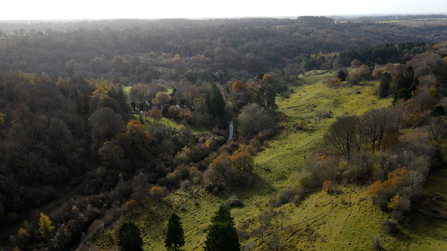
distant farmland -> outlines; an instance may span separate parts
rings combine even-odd
[[[424,20],[403,20],[401,21],[393,21],[392,23],[408,26],[414,27],[433,26],[443,25],[447,25],[447,20],[434,21],[428,20],[430,21]]]

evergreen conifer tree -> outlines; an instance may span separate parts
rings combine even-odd
[[[143,242],[140,234],[140,230],[138,228],[135,223],[129,220],[122,223],[119,228],[117,233],[118,245],[121,251],[142,251]]]
[[[213,224],[210,228],[207,235],[207,241],[206,239],[205,244],[204,251],[240,251],[240,245],[234,223],[229,211],[224,205],[221,205],[219,209],[211,220]]]
[[[222,118],[225,117],[225,102],[223,99],[222,93],[221,92],[217,86],[216,83],[212,83],[211,86],[211,94],[209,98],[207,96],[208,107],[209,105],[209,111],[213,118],[220,117]]]
[[[172,250],[176,251],[180,250],[180,247],[184,246],[185,242],[185,240],[183,228],[178,215],[174,213],[169,219],[168,226],[168,228],[165,241],[165,246],[168,250]]]

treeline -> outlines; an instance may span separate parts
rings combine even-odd
[[[441,28],[424,29],[398,26],[390,24],[356,23],[333,23],[329,18],[303,17],[292,23],[274,19],[250,19],[244,21],[258,24],[256,27],[248,24],[207,25],[196,27],[171,26],[174,20],[158,21],[122,21],[136,24],[131,28],[121,29],[119,21],[97,21],[110,24],[109,28],[98,29],[93,21],[91,28],[80,28],[70,29],[64,28],[62,32],[57,29],[24,29],[16,29],[15,34],[2,33],[0,42],[1,70],[6,71],[43,72],[54,78],[60,77],[76,79],[83,78],[101,78],[126,85],[143,82],[148,83],[155,79],[181,80],[184,73],[190,70],[196,75],[195,81],[218,81],[222,83],[229,80],[228,76],[235,73],[252,76],[260,71],[265,72],[275,67],[280,69],[293,65],[302,72],[301,64],[307,54],[331,53],[402,41],[431,42],[435,39],[440,41],[445,40],[446,35]],[[167,22],[166,27],[143,27],[137,22]],[[192,22],[219,22],[219,20],[201,20]],[[324,66],[329,69],[335,66],[332,62]]]
[[[405,43],[400,43],[380,45],[372,47],[364,47],[356,50],[346,51],[340,53],[337,59],[340,63],[346,66],[350,65],[351,62],[356,59],[367,65],[373,62],[380,64],[391,62],[393,63],[405,61],[409,60],[411,58],[403,58],[404,54],[409,54],[413,55],[421,53],[425,51],[433,49],[433,45],[436,43],[412,42],[403,42]]]
[[[307,55],[304,59],[302,65],[306,71],[317,69],[323,69],[325,70],[333,68],[337,69],[349,66],[355,67],[359,64],[365,64],[372,68],[377,64],[396,63],[410,60],[414,55],[420,53],[437,48],[437,44],[433,43],[415,42],[404,42],[402,43],[390,43],[383,45],[371,46],[363,47],[358,49],[332,53],[323,53]]]
[[[109,29],[120,30],[131,29],[138,27],[142,29],[157,28],[169,28],[178,27],[185,28],[214,27],[224,25],[234,25],[247,27],[268,26],[287,25],[295,23],[296,20],[288,18],[249,18],[227,19],[204,19],[198,20],[177,18],[177,19],[157,19],[152,20],[136,19],[129,19],[78,21],[47,21],[49,22],[41,21],[13,21],[0,23],[1,31],[7,34],[23,34],[29,31],[39,31],[44,32],[48,30],[63,32],[69,30],[73,31],[82,27],[84,29],[101,29],[99,30]]]

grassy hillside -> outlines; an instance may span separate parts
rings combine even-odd
[[[379,100],[369,93],[378,82],[364,83],[360,86],[345,86],[332,89],[326,88],[321,81],[334,74],[330,72],[325,74],[307,77],[288,87],[295,89],[288,100],[276,100],[280,111],[287,115],[287,121],[282,125],[286,128],[270,142],[269,147],[255,156],[255,181],[252,187],[246,188],[233,187],[226,190],[225,195],[217,196],[206,193],[202,187],[196,187],[187,191],[179,190],[169,195],[167,199],[172,200],[173,207],[161,206],[150,210],[140,209],[130,218],[134,219],[141,228],[146,250],[164,250],[164,233],[170,213],[176,211],[182,219],[186,237],[184,250],[203,250],[202,246],[206,238],[206,231],[210,223],[210,219],[221,203],[235,195],[244,202],[244,207],[231,209],[237,228],[244,237],[240,245],[247,250],[265,250],[277,246],[282,246],[284,250],[371,250],[373,236],[380,236],[383,246],[388,250],[445,250],[447,246],[447,221],[439,221],[417,212],[410,216],[408,222],[399,228],[398,233],[392,236],[382,234],[380,223],[389,217],[373,205],[366,193],[368,186],[360,187],[351,185],[339,186],[336,195],[330,195],[322,191],[310,191],[302,202],[286,204],[270,210],[269,200],[285,189],[297,187],[298,173],[301,171],[307,157],[319,147],[322,137],[336,117],[345,114],[361,114],[373,108],[385,107],[391,104],[390,100]],[[428,193],[446,196],[447,173],[443,172],[438,178],[431,178],[427,184]],[[104,237],[97,239],[95,248],[113,249],[114,229],[108,229]],[[258,217],[261,213],[271,210],[272,221],[263,235]],[[306,122],[305,130],[299,131],[292,129],[291,125],[301,120]],[[332,114],[332,118],[322,118],[324,114]]]

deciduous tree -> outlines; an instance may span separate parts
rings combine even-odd
[[[153,99],[152,98],[152,103],[157,104],[162,104],[162,105],[167,103],[171,100],[171,96],[166,92],[159,92],[155,95],[157,96]]]
[[[125,131],[124,125],[121,119],[121,115],[115,113],[112,109],[108,108],[100,108],[93,113],[88,120],[88,124],[91,126],[92,130],[91,134],[93,139],[99,146],[106,141],[110,140],[120,133]]]
[[[232,85],[232,92],[244,92],[246,89],[243,82],[239,80],[236,80]]]
[[[138,202],[132,199],[128,200],[124,205],[124,207],[131,211],[132,216],[133,214],[133,210],[138,206]]]
[[[266,84],[270,85],[274,84],[274,80],[272,76],[268,74],[265,74],[264,76],[263,74],[262,81],[265,85]]]
[[[130,120],[127,125],[127,131],[125,134],[121,134],[118,138],[119,143],[122,147],[125,152],[127,157],[131,157],[135,156],[144,161],[148,161],[150,157],[150,144],[152,140],[152,135],[148,132],[145,129],[141,122],[137,120]]]
[[[153,118],[155,124],[156,120],[158,121],[163,118],[162,117],[161,111],[156,108],[154,108],[150,111],[149,116],[151,118]]]
[[[359,128],[361,124],[360,119],[356,116],[349,116],[345,117],[337,118],[337,121],[333,123],[327,132],[324,136],[324,141],[329,150],[343,156],[347,160],[349,160],[353,151],[358,147],[359,143]]]
[[[243,171],[247,172],[251,172],[253,168],[253,158],[249,153],[245,152],[240,152],[233,154],[230,158],[231,164],[234,169]]]
[[[153,186],[150,190],[149,195],[150,193],[151,198],[155,199],[154,200],[154,201],[159,202],[164,195],[163,189],[161,187],[157,186]]]
[[[47,239],[51,236],[51,232],[53,231],[55,227],[52,225],[52,221],[50,220],[48,216],[43,213],[41,213],[38,225],[39,225],[39,232],[42,236],[43,238]]]

